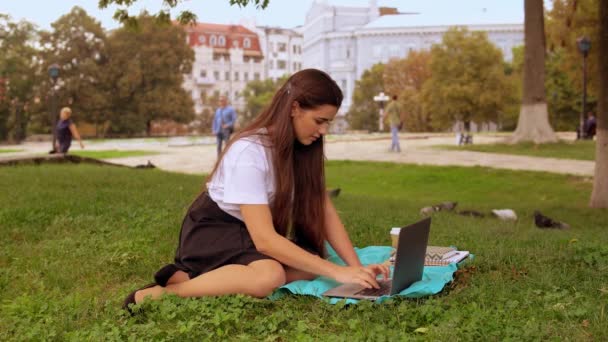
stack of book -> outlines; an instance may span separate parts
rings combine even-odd
[[[433,246],[427,246],[425,258],[425,266],[442,266],[447,265],[453,263],[458,263],[463,260],[469,255],[469,251],[460,251],[453,247]],[[395,250],[393,250],[387,264],[394,264],[395,258]]]
[[[425,259],[425,266],[441,266],[459,262],[466,258],[470,253],[467,251],[458,251],[455,247],[432,246],[427,246],[426,254]]]

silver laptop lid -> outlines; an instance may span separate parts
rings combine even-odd
[[[395,259],[395,264],[391,289],[391,295],[397,294],[409,286],[413,283],[422,279],[427,244],[430,230],[431,219],[430,217],[402,228],[399,235],[399,239]]]

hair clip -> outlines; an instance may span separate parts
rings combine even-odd
[[[286,87],[286,91],[288,95],[290,94],[291,90],[291,83],[287,83]]]

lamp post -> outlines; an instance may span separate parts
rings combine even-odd
[[[56,148],[55,150],[57,136],[56,135],[56,129],[58,113],[57,114],[58,109],[57,106],[58,102],[57,97],[57,92],[56,88],[57,80],[59,77],[60,67],[56,64],[52,64],[48,69],[48,74],[52,82],[51,90],[50,95],[50,106],[49,110],[52,126],[51,128],[53,137],[52,140],[52,148],[50,152],[51,154],[56,152]]]
[[[586,85],[587,81],[586,70],[586,59],[588,55],[589,51],[591,47],[591,41],[586,37],[584,36],[577,39],[577,44],[579,52],[583,55],[583,89],[582,106],[582,110],[580,114],[579,131],[577,135],[577,139],[583,139],[585,132],[583,131],[584,127],[584,116],[586,113]]]
[[[384,127],[383,123],[384,109],[384,104],[389,100],[389,96],[383,93],[385,92],[380,92],[378,95],[374,96],[373,100],[379,103],[380,108],[379,115],[379,131],[383,131]]]

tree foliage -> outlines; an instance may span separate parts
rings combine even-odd
[[[57,64],[60,68],[60,75],[57,87],[57,95],[59,99],[59,107],[70,106],[73,111],[73,118],[77,121],[84,120],[98,125],[107,120],[111,89],[104,78],[108,58],[106,48],[106,35],[100,23],[86,13],[85,9],[75,6],[69,13],[64,15],[51,24],[53,31],[41,33],[41,43],[43,50],[44,62],[41,72],[45,74],[50,65]],[[50,90],[51,84],[50,79],[46,78],[41,85],[40,93],[47,94],[46,104],[50,106]],[[52,117],[43,111],[39,117],[39,122],[49,130],[52,125]]]
[[[427,131],[431,130],[428,112],[423,111],[421,95],[424,83],[428,80],[431,74],[429,62],[430,58],[430,51],[422,51],[411,51],[406,58],[400,59],[392,59],[385,65],[383,78],[385,90],[392,95],[398,95],[398,100],[403,111],[401,119],[405,127],[409,131]]]
[[[546,26],[547,48],[550,53],[556,52],[560,55],[560,62],[556,65],[558,70],[564,73],[578,93],[582,93],[582,55],[578,49],[576,40],[580,37],[586,36],[590,39],[592,46],[587,59],[587,88],[590,102],[594,103],[597,97],[599,80],[598,65],[598,45],[599,35],[598,0],[553,0],[552,9],[546,13]]]
[[[149,131],[151,121],[158,119],[169,119],[184,123],[190,122],[194,117],[193,101],[190,96],[181,86],[183,82],[183,75],[190,72],[194,56],[192,49],[187,45],[185,33],[180,27],[169,24],[159,24],[151,17],[144,13],[138,19],[139,25],[136,29],[124,27],[115,31],[108,39],[108,52],[110,59],[105,71],[109,84],[113,84],[112,104],[111,131],[131,134]]]
[[[37,40],[38,33],[34,25],[26,21],[14,22],[9,16],[0,14],[0,132],[0,140],[8,139],[13,142],[18,142],[24,139],[29,119],[29,112],[34,102],[33,92],[37,82],[36,72],[38,60],[34,45]]]
[[[103,9],[113,5],[120,6],[115,11],[113,18],[124,24],[133,27],[138,25],[138,19],[128,14],[128,7],[129,7],[138,1],[137,0],[98,0],[98,6]],[[186,0],[162,0],[163,8],[153,16],[157,22],[170,22],[170,10]],[[236,5],[243,7],[251,3],[257,8],[265,9],[268,5],[270,0],[229,0],[230,5]],[[181,11],[177,17],[178,21],[184,24],[195,23],[197,19],[196,15],[190,11]],[[161,0],[156,0],[160,2]]]
[[[384,83],[383,79],[385,64],[379,63],[374,65],[369,69],[364,71],[360,79],[356,81],[355,89],[353,93],[352,104],[347,114],[347,119],[351,128],[361,130],[378,131],[379,109],[378,103],[374,102],[373,97],[384,90]]]
[[[260,80],[255,80],[247,83],[246,87],[242,92],[246,102],[246,107],[244,112],[239,117],[239,125],[241,126],[245,125],[258,115],[268,106],[269,106],[272,99],[277,90],[285,83],[288,77],[287,75],[286,75],[274,81],[272,79]]]
[[[490,42],[484,32],[469,32],[463,28],[453,28],[444,34],[442,43],[432,46],[430,64],[431,76],[423,87],[424,108],[431,116],[431,124],[436,128],[444,129],[451,126],[456,121],[461,121],[466,124],[472,121],[478,123],[492,121],[497,123],[498,115],[505,107],[506,101],[504,94],[512,91],[505,76],[502,55],[501,51]]]

